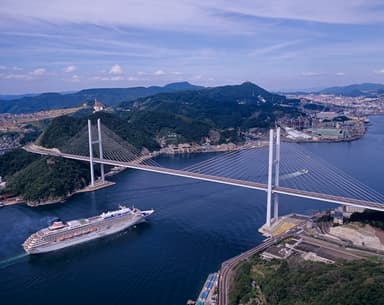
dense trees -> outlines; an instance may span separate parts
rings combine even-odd
[[[173,93],[164,93],[149,97],[143,98],[130,102],[123,103],[120,107],[129,109],[132,111],[141,111],[145,110],[149,111],[176,114],[206,123],[212,127],[220,130],[224,130],[230,128],[241,128],[246,129],[255,127],[260,128],[268,128],[272,126],[277,118],[287,114],[293,116],[299,115],[294,102],[288,100],[283,96],[271,93],[251,83],[244,83],[240,85],[217,87],[191,91],[185,91]]]
[[[31,153],[23,152],[23,154],[18,153],[14,155],[14,158],[20,157],[23,163],[18,164],[18,171],[15,166],[9,165],[7,169],[5,164],[12,164],[15,162],[6,163],[10,158],[4,162],[3,156],[0,159],[0,167],[9,173],[14,173],[7,180],[7,184],[5,192],[10,195],[18,195],[30,202],[38,203],[39,201],[52,200],[64,198],[76,190],[88,185],[90,179],[89,174],[89,164],[66,159],[49,157],[40,157]]]
[[[355,221],[360,222],[374,226],[379,228],[384,229],[384,212],[379,211],[367,210],[365,212],[361,213],[353,213],[350,218],[350,221]]]
[[[39,159],[39,156],[31,153],[29,153],[22,149],[17,149],[13,151],[0,156],[0,176],[6,179],[27,166],[33,162]]]
[[[256,304],[257,292],[256,287],[260,287],[267,304],[272,305],[326,305],[330,304],[347,305],[367,305],[384,304],[384,262],[377,260],[358,260],[351,262],[343,262],[333,265],[304,261],[298,258],[292,258],[287,261],[276,261],[266,262],[254,257],[250,262],[246,262],[241,265],[235,275],[230,295],[230,304]]]

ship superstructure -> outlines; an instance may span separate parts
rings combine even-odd
[[[145,221],[147,217],[152,214],[154,210],[148,210],[142,211],[136,208],[129,208],[121,205],[118,210],[105,212],[100,215],[89,218],[74,220],[66,222],[58,221],[53,222],[49,227],[40,230],[33,234],[23,243],[23,247],[27,253],[34,254],[48,252],[57,250],[115,233],[121,231],[134,225]]]

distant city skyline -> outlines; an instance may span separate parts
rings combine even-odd
[[[173,82],[185,81],[204,86],[211,86],[240,83],[248,80],[272,91],[318,88],[366,82],[384,83],[384,5],[381,0],[333,0],[330,5],[327,1],[283,0],[268,1],[250,0],[231,1],[227,0],[204,1],[200,0],[135,0],[85,1],[2,0],[0,14],[0,94],[17,94],[74,90],[97,87],[124,87],[162,85]]]

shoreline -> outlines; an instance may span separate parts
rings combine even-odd
[[[76,194],[81,193],[87,192],[91,192],[104,188],[111,186],[115,184],[115,182],[104,180],[106,181],[102,182],[99,180],[97,181],[96,181],[94,186],[87,185],[86,187],[76,190],[70,194],[68,196],[56,199],[40,202],[36,204],[33,202],[24,202],[27,206],[31,207],[35,207],[45,205],[55,204],[59,203],[63,203]]]
[[[345,143],[356,141],[361,139],[365,136],[365,132],[364,134],[346,139],[328,139],[310,140],[293,140],[285,138],[282,139],[283,142],[296,143],[302,144],[303,143],[338,143],[347,142]]]
[[[54,199],[47,200],[39,202],[30,202],[22,199],[18,197],[14,199],[7,202],[2,201],[1,203],[0,201],[0,208],[3,207],[20,204],[24,204],[29,207],[36,207],[40,206],[56,204],[65,202],[73,196],[78,193],[91,192],[104,188],[112,186],[116,183],[114,182],[105,180],[103,184],[98,181],[96,181],[95,186],[91,187],[93,186],[87,185],[86,187],[76,190],[67,196]]]
[[[245,149],[253,148],[257,148],[268,147],[268,142],[265,136],[265,140],[259,140],[254,142],[261,142],[261,144],[256,143],[248,142],[244,144],[237,145],[233,148],[229,149],[221,149],[199,150],[184,152],[177,151],[175,152],[152,152],[150,156],[143,157],[146,160],[155,157],[165,155],[163,156],[182,155],[189,154],[212,153],[238,151]],[[347,143],[356,141],[361,139],[365,136],[365,132],[364,134],[346,139],[329,139],[307,140],[294,140],[284,137],[280,141],[288,143],[296,143],[300,144],[307,143],[341,143],[345,142]]]

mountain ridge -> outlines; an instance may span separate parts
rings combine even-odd
[[[196,119],[221,129],[230,128],[242,128],[246,129],[252,127],[267,128],[279,117],[285,113],[296,111],[297,100],[290,100],[283,96],[272,93],[250,82],[246,82],[239,85],[229,85],[216,87],[206,88],[200,90],[175,92],[171,93],[162,93],[152,96],[145,97],[132,101],[122,103],[118,106],[123,109],[127,109],[134,111],[167,112]],[[281,107],[284,103],[285,107]]]
[[[354,97],[359,96],[363,96],[375,94],[379,94],[384,93],[384,84],[374,83],[361,83],[359,84],[353,84],[345,86],[338,86],[326,88],[316,92],[316,93],[331,94],[345,96]]]
[[[92,100],[95,98],[99,100],[104,104],[108,106],[113,106],[123,101],[131,100],[164,92],[173,92],[183,90],[198,90],[205,87],[193,85],[187,82],[178,82],[176,83],[171,83],[164,86],[135,87],[121,88],[96,88],[84,89],[74,93],[65,94],[52,92],[47,92],[36,95],[29,96],[24,96],[18,99],[8,100],[0,100],[0,113],[26,113],[63,108],[74,107],[86,101]]]

